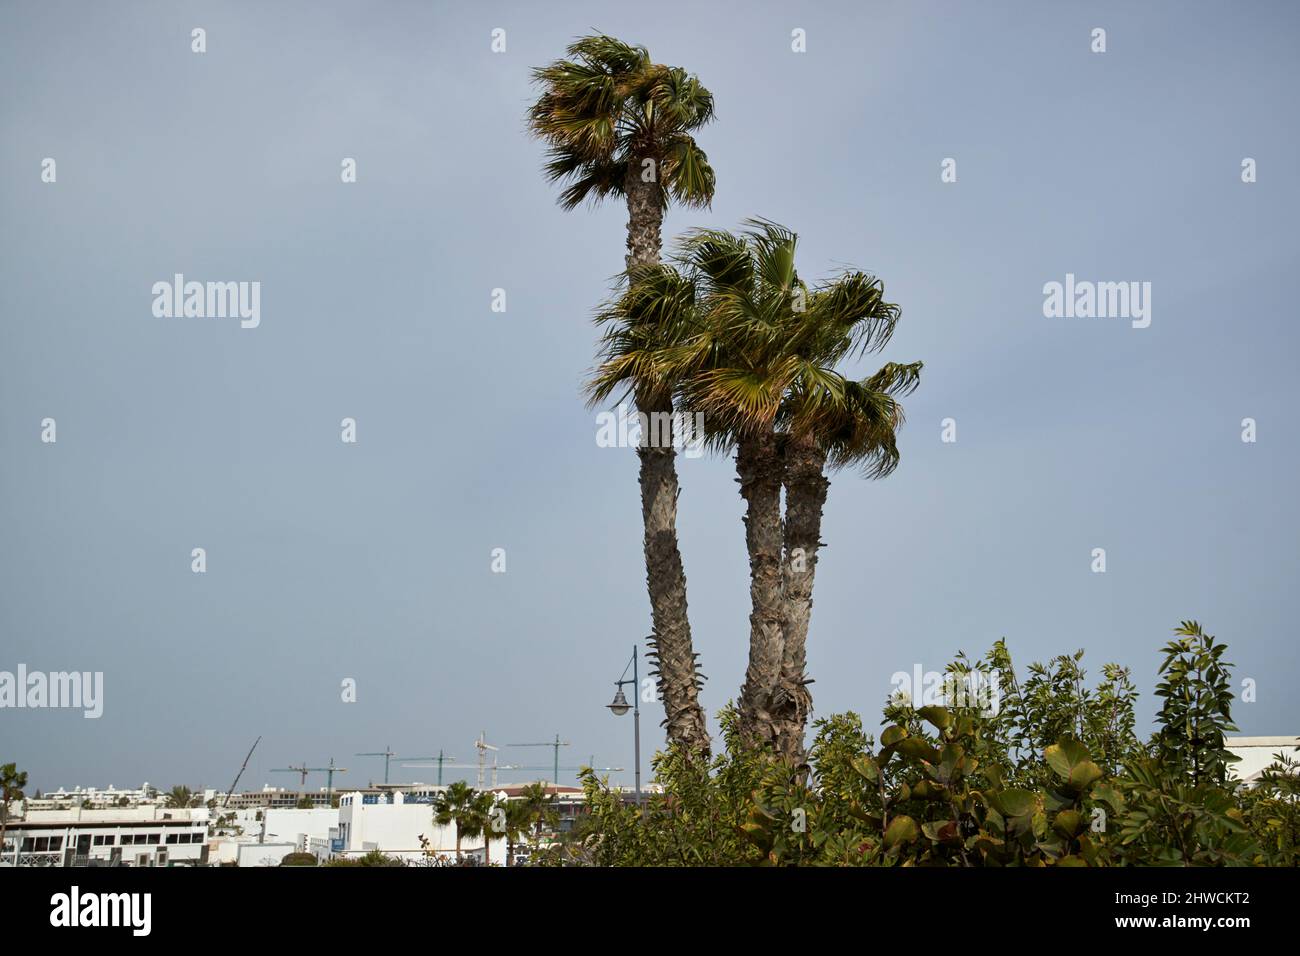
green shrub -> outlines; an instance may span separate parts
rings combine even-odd
[[[1127,670],[1108,663],[1096,688],[1087,687],[1081,652],[1032,666],[1021,684],[1003,641],[996,642],[978,669],[998,674],[999,706],[921,706],[900,698],[887,701],[878,745],[852,712],[819,720],[806,763],[792,764],[743,745],[731,706],[721,713],[723,750],[705,762],[674,749],[655,756],[654,771],[664,790],[639,809],[588,771],[583,778],[588,813],[566,839],[538,855],[538,862],[554,865],[770,865],[997,866],[1296,865],[1300,834],[1297,765],[1283,754],[1254,789],[1231,780],[1226,769],[1235,758],[1223,743],[1231,723],[1231,667],[1222,659],[1226,650],[1194,622],[1184,622],[1165,649],[1156,694],[1163,701],[1154,734],[1144,742],[1134,733],[1135,692]],[[977,668],[962,654],[947,670],[957,682]]]

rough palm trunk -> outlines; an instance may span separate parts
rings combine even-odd
[[[777,744],[777,728],[772,711],[773,697],[782,673],[783,651],[781,580],[782,531],[781,524],[781,463],[777,454],[775,436],[770,431],[739,440],[736,461],[740,493],[746,502],[745,527],[751,579],[750,649],[745,681],[741,693],[739,716],[741,735],[752,745]]]
[[[659,262],[661,247],[661,229],[663,216],[662,194],[657,180],[645,181],[643,160],[649,160],[652,164],[656,162],[653,156],[647,155],[629,162],[624,182],[628,214],[626,266],[630,269],[637,266],[652,265]],[[657,172],[657,164],[648,168]]]
[[[676,531],[678,485],[673,448],[648,444],[655,430],[651,427],[638,450],[647,584],[651,605],[654,634],[651,655],[665,712],[665,724],[669,741],[682,744],[692,751],[703,752],[709,749],[709,739],[702,709],[699,703],[695,661],[688,618],[686,582]],[[653,408],[646,412],[650,415],[663,412],[662,408]]]
[[[638,395],[638,409],[650,418],[638,448],[647,585],[651,606],[654,635],[651,655],[664,708],[667,739],[693,752],[707,754],[711,746],[703,711],[698,699],[699,686],[688,615],[685,574],[677,538],[676,518],[679,487],[675,464],[676,453],[670,441],[662,442],[662,430],[655,426],[656,416],[667,415],[663,421],[672,422],[673,407],[670,397],[653,401]],[[658,264],[661,247],[662,203],[658,182],[644,180],[640,161],[630,162],[625,181],[628,212],[626,267]]]
[[[782,613],[784,642],[781,674],[773,702],[774,719],[777,725],[777,751],[787,758],[801,761],[804,755],[804,737],[811,701],[806,674],[806,643],[810,620],[815,571],[820,547],[820,526],[829,484],[823,473],[826,455],[814,442],[792,439],[785,451],[784,481],[786,494],[784,537],[785,559],[782,566]]]

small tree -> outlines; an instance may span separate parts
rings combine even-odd
[[[10,802],[16,800],[20,800],[24,798],[23,788],[27,785],[28,774],[17,770],[16,763],[10,763],[0,766],[0,853],[3,853],[4,841],[8,821]]]
[[[1165,700],[1157,719],[1161,727],[1154,741],[1159,756],[1185,772],[1193,786],[1212,781],[1220,785],[1225,783],[1228,764],[1241,759],[1226,749],[1225,733],[1238,730],[1231,718],[1232,691],[1229,666],[1221,662],[1227,644],[1216,644],[1213,635],[1206,635],[1197,621],[1183,621],[1174,633],[1180,638],[1164,646],[1165,659],[1160,668],[1162,679],[1154,693]]]

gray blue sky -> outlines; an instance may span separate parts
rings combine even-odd
[[[382,748],[474,758],[472,741],[569,740],[561,762],[631,766],[631,723],[604,710],[633,644],[649,630],[634,452],[600,447],[579,390],[597,341],[589,316],[623,262],[623,208],[562,212],[539,171],[543,149],[524,134],[530,71],[594,28],[649,47],[656,60],[694,70],[716,95],[719,119],[698,136],[719,174],[712,211],[671,211],[665,234],[764,215],[799,231],[805,279],[851,264],[879,274],[904,317],[884,359],[925,361],[894,476],[873,484],[844,473],[830,487],[808,654],[818,715],[856,708],[873,727],[895,670],[940,670],[958,649],[979,653],[1004,634],[1020,664],[1085,647],[1093,675],[1110,659],[1132,667],[1149,721],[1158,651],[1179,619],[1195,617],[1228,643],[1238,676],[1258,680],[1258,700],[1235,709],[1243,733],[1300,734],[1292,622],[1298,618],[1296,382],[1297,9],[1292,3],[665,3],[0,3],[0,669],[104,671],[104,717],[65,711],[0,711],[0,758],[30,770],[32,786],[227,786],[254,737],[264,738],[241,785],[297,782],[269,769],[336,758],[362,784],[383,767],[352,754]],[[735,694],[744,672],[748,603],[740,500],[728,460],[681,461],[680,533],[710,712]],[[153,317],[151,285],[180,271],[191,279],[261,281],[261,324]],[[1152,323],[1043,317],[1043,284],[1065,278],[1152,282]],[[643,713],[645,759],[662,739],[658,704]],[[541,749],[503,752],[503,761],[548,763]],[[339,441],[341,418],[358,420],[359,443]],[[358,183],[339,183],[342,158],[357,158]],[[190,53],[191,28],[207,29],[207,53]],[[190,573],[193,547],[207,549],[208,573]],[[40,442],[42,418],[57,419],[57,444]],[[1107,549],[1107,574],[1090,572],[1092,548]],[[489,572],[494,547],[507,549],[507,574]],[[1107,53],[1089,52],[1092,28],[1107,30]],[[1242,158],[1258,161],[1258,183],[1241,183]],[[940,183],[943,158],[957,159],[958,182]],[[1258,420],[1258,442],[1240,441],[1242,418]],[[507,289],[507,313],[489,311],[494,287]],[[42,158],[57,160],[57,183],[40,181]],[[945,417],[957,420],[957,443],[939,441]],[[506,29],[506,53],[488,49],[494,27]],[[790,51],[792,29],[807,31],[807,53]],[[345,677],[357,679],[357,703],[339,699]]]

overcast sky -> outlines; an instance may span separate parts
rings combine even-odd
[[[632,767],[632,721],[604,710],[634,644],[649,632],[634,451],[599,447],[579,390],[597,341],[589,316],[622,264],[625,208],[560,211],[524,125],[531,68],[559,56],[572,37],[598,29],[649,47],[655,60],[696,71],[717,99],[718,120],[698,135],[719,176],[711,211],[671,210],[664,235],[764,215],[800,232],[800,274],[812,281],[849,264],[879,274],[904,317],[882,360],[925,361],[923,385],[909,401],[898,472],[878,483],[841,473],[830,486],[808,653],[817,716],[854,708],[874,729],[894,671],[940,670],[959,648],[978,655],[1003,635],[1020,665],[1084,647],[1092,676],[1109,660],[1132,667],[1147,730],[1159,649],[1180,619],[1196,618],[1228,644],[1237,677],[1257,680],[1258,700],[1234,708],[1244,734],[1298,734],[1296,423],[1297,8],[1291,3],[604,3],[2,3],[0,26],[0,670],[103,671],[103,717],[66,710],[0,710],[0,759],[31,771],[31,786],[228,786],[254,737],[264,738],[240,786],[298,783],[271,768],[338,761],[351,784],[382,777],[382,761],[353,755],[383,748],[472,759],[480,730],[495,744],[565,738],[560,763]],[[680,538],[710,714],[738,692],[748,646],[748,573],[732,462],[681,459]],[[195,280],[261,282],[261,323],[153,316],[151,286],[178,273]],[[1151,322],[1043,316],[1043,285],[1078,280],[1151,282]],[[643,712],[644,759],[664,740],[655,703]],[[502,750],[502,763],[550,764],[550,750]],[[356,418],[358,443],[340,441],[343,418]],[[507,573],[491,573],[491,549],[506,549]],[[344,157],[357,160],[357,183],[339,181]],[[207,53],[191,53],[192,28],[206,29]],[[507,290],[507,312],[490,311],[492,289]],[[957,182],[940,182],[943,159],[956,159]],[[42,419],[56,419],[57,442],[41,442]],[[1258,182],[1241,182],[1245,157],[1256,159]],[[1257,420],[1257,442],[1240,440],[1245,417]],[[490,51],[492,29],[506,30],[506,52]],[[956,420],[957,442],[940,441],[943,419]],[[197,547],[207,549],[207,573],[190,571]],[[1095,27],[1106,29],[1106,53],[1091,52]],[[1106,549],[1106,573],[1093,573],[1093,548]],[[57,182],[41,181],[44,158],[56,160]],[[790,50],[794,29],[806,30],[806,53]],[[434,779],[393,765],[394,779]]]

